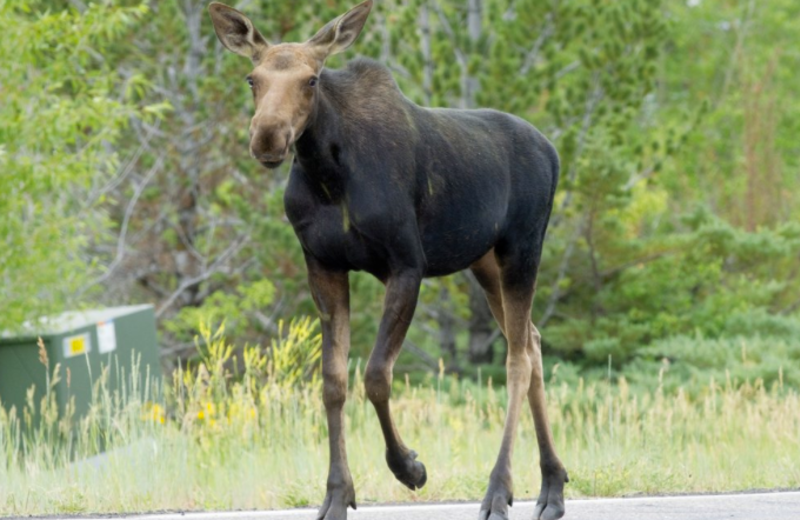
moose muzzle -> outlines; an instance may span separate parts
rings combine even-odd
[[[250,128],[250,149],[251,155],[263,165],[268,168],[273,169],[281,165],[288,155],[290,146],[293,142],[294,134],[292,127],[289,123],[259,124],[254,120]]]

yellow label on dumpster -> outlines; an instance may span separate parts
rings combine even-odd
[[[90,338],[88,334],[83,334],[79,335],[64,338],[63,345],[64,357],[67,358],[83,354],[90,351]]]

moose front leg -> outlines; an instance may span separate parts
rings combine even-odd
[[[414,314],[421,282],[421,275],[416,272],[405,272],[388,278],[383,314],[376,343],[368,363],[365,374],[365,382],[366,392],[376,411],[386,443],[386,458],[389,468],[400,482],[413,490],[424,486],[427,478],[425,467],[421,462],[416,461],[417,453],[405,446],[395,426],[390,411],[389,401],[393,376],[392,370]]]
[[[348,384],[347,360],[350,342],[349,333],[349,296],[348,273],[327,270],[309,258],[307,262],[309,283],[314,301],[319,311],[323,341],[322,348],[323,400],[326,411],[329,433],[329,443],[330,461],[326,496],[317,516],[317,520],[346,520],[346,507],[356,508],[354,487],[348,465],[345,444],[343,407],[345,402]]]

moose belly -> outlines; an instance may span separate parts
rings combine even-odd
[[[469,203],[465,201],[441,207],[433,214],[422,214],[419,218],[420,234],[426,259],[428,276],[442,276],[465,269],[481,257],[496,244],[503,230],[506,210],[506,205],[504,200],[486,202],[486,198],[492,198],[491,193],[486,195],[481,203]]]
[[[299,226],[294,229],[304,249],[316,259],[328,267],[337,269],[369,272],[383,281],[389,276],[389,263],[386,257],[386,248],[373,238],[359,232],[352,224],[348,225],[341,212],[332,207],[329,215],[314,219],[305,226]],[[447,275],[467,268],[494,246],[497,240],[500,224],[467,226],[448,226],[446,222],[437,222],[420,227],[420,237],[424,251],[426,267],[425,276],[430,277]]]

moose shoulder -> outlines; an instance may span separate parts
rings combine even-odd
[[[508,341],[508,411],[501,446],[478,519],[505,520],[512,500],[511,455],[523,401],[527,398],[534,418],[539,449],[542,485],[534,518],[552,520],[564,515],[563,490],[568,475],[556,454],[546,412],[539,332],[529,318],[536,276],[559,173],[558,155],[548,140],[530,124],[515,116],[491,110],[454,110],[421,108],[403,96],[387,68],[371,60],[356,60],[340,71],[323,68],[327,56],[345,50],[357,39],[371,9],[373,0],[367,0],[326,25],[306,43],[269,44],[241,12],[215,2],[208,7],[219,39],[231,51],[250,58],[254,67],[247,79],[253,91],[255,110],[250,126],[250,154],[269,169],[281,165],[293,148],[295,153],[285,197],[286,213],[303,247],[311,292],[320,315],[323,339],[323,396],[329,429],[330,461],[326,495],[318,519],[344,520],[348,506],[355,507],[355,491],[347,462],[343,407],[347,392],[347,360],[349,349],[349,271],[365,270],[386,284],[384,310],[375,344],[364,374],[366,393],[375,408],[386,443],[386,463],[399,481],[413,490],[426,484],[427,474],[416,453],[405,445],[393,421],[389,403],[393,368],[415,310],[422,278],[471,269],[484,290],[494,316]]]

